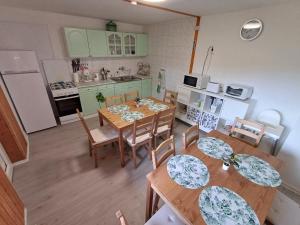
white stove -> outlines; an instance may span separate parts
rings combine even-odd
[[[59,82],[50,83],[49,86],[52,92],[59,116],[59,118],[62,124],[63,124],[77,120],[77,116],[76,109],[82,110],[79,96],[79,92],[78,89],[73,82],[69,81],[61,81]]]
[[[75,82],[69,81],[65,81],[67,82],[61,81],[60,82],[56,82],[52,83],[49,84],[51,90],[54,98],[78,94],[78,89],[74,83]]]

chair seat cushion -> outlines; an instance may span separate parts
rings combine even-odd
[[[168,131],[171,129],[167,126],[169,125],[165,125],[160,127],[159,128],[158,126],[157,131],[154,135],[158,135]]]
[[[96,143],[103,143],[108,141],[113,140],[118,138],[118,134],[115,129],[114,130],[111,126],[105,125],[106,126],[102,126],[102,127],[90,130],[90,132],[93,138]]]
[[[152,139],[151,134],[147,133],[146,134],[136,137],[136,142],[137,143],[133,144],[132,135],[131,136],[127,138],[127,141],[130,146],[138,145],[138,144],[142,143],[147,140]]]
[[[185,225],[171,209],[165,204],[145,223],[145,225]]]

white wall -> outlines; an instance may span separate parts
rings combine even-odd
[[[211,75],[213,81],[224,83],[239,83],[254,86],[254,91],[253,98],[257,101],[251,117],[255,118],[257,114],[263,110],[271,108],[279,110],[282,114],[283,118],[283,123],[287,128],[286,136],[294,129],[298,129],[295,125],[299,117],[300,94],[299,90],[300,84],[300,28],[299,24],[300,18],[300,2],[293,3],[220,15],[204,16],[201,20],[199,43],[196,56],[195,72],[200,72],[202,67],[207,48],[212,44],[214,47],[214,53],[208,74]],[[285,171],[289,171],[283,173],[283,180],[300,191],[300,180],[299,169],[300,157],[299,144],[295,141],[300,138],[299,132],[295,132],[293,138],[288,138],[281,151],[280,157],[285,154]],[[240,40],[239,31],[241,26],[245,21],[255,17],[260,18],[264,24],[264,29],[261,36],[256,40],[249,42]]]
[[[53,13],[7,7],[0,7],[0,34],[1,38],[0,43],[0,49],[23,49],[36,51],[37,55],[40,60],[47,59],[64,59],[70,61],[68,57],[64,36],[63,27],[69,26],[73,27],[105,29],[106,20],[97,19]],[[98,70],[103,66],[107,66],[110,70],[114,70],[120,66],[125,66],[135,71],[137,62],[143,59],[137,57],[128,59],[120,58],[108,58],[85,59],[84,61],[89,63],[93,70]],[[143,33],[143,26],[117,22],[118,30],[121,31],[134,32]]]
[[[188,17],[184,19],[174,20],[152,25],[147,25],[146,30],[149,36],[149,56],[145,59],[151,64],[151,72],[153,76],[153,86],[155,90],[157,83],[157,79],[158,73],[161,68],[166,70],[166,87],[169,89],[176,90],[177,86],[183,79],[183,74],[187,73],[188,71],[191,54],[193,39],[195,20],[196,19]]]

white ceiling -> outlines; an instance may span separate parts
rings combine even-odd
[[[0,0],[0,5],[46,11],[82,16],[105,19],[111,19],[119,21],[137,24],[150,24],[182,17],[181,15],[166,12],[155,9],[152,9],[140,6],[134,6],[122,0]],[[263,7],[264,6],[286,2],[293,1],[291,0],[166,0],[163,2],[154,4],[168,8],[185,12],[198,15],[204,15],[222,13],[246,9]]]

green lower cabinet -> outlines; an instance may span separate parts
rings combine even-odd
[[[118,83],[114,85],[115,96],[116,95],[121,95],[123,96],[127,91],[127,83]]]
[[[98,92],[98,88],[99,87],[96,86],[92,87],[80,88],[79,91],[80,98],[82,109],[84,116],[92,115],[93,114],[97,113],[98,107],[99,109],[99,104],[97,100],[96,101],[96,96]]]
[[[128,82],[127,85],[127,91],[125,92],[129,92],[136,91],[136,89],[139,93],[139,96],[141,96],[141,89],[142,91],[141,85],[141,81],[131,81],[133,82]]]
[[[112,84],[110,85],[108,85],[98,86],[98,92],[101,92],[104,97],[114,96],[115,94],[114,85]],[[101,103],[100,104],[100,108],[106,107],[105,106],[105,102]]]
[[[142,80],[141,86],[142,85],[141,97],[145,98],[146,97],[152,96],[152,79],[144,79],[146,80]]]

